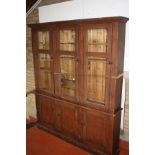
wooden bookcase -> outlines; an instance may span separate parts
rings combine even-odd
[[[67,141],[90,151],[96,154],[103,154],[114,155],[118,154],[119,150],[120,125],[121,111],[121,98],[123,74],[124,53],[125,33],[125,25],[129,18],[121,17],[109,17],[107,18],[77,20],[45,23],[28,25],[32,28],[32,39],[34,59],[36,90],[36,102],[39,127],[48,131],[62,138]]]

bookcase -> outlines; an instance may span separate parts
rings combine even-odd
[[[64,21],[34,24],[29,25],[32,30],[32,42],[34,61],[36,92],[36,104],[39,127],[67,141],[96,154],[115,155],[119,153],[120,122],[121,114],[121,99],[123,75],[124,54],[125,34],[125,25],[129,18],[123,17],[109,17],[105,18]]]

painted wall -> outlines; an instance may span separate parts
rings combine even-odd
[[[127,0],[73,0],[71,1],[65,2],[57,4],[50,5],[41,7],[39,7],[39,21],[40,23],[47,22],[57,21],[68,20],[77,19],[94,18],[101,17],[120,16],[124,16],[129,17],[129,1]],[[129,54],[129,40],[128,42],[129,21],[126,26],[126,32],[125,51],[125,57],[124,70],[128,72],[129,70],[128,62],[130,61],[128,60]],[[123,82],[122,99],[122,107],[124,107],[125,99],[125,82]],[[123,116],[124,112],[122,112],[121,128],[123,129]]]

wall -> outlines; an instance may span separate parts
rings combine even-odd
[[[40,23],[47,22],[57,21],[68,20],[77,19],[94,18],[101,17],[120,16],[124,16],[129,17],[129,4],[128,0],[72,0],[74,1],[63,2],[63,3],[39,7],[39,21]],[[125,74],[123,82],[122,99],[122,109],[123,107],[121,122],[121,128],[124,133],[123,137],[121,138],[128,140],[128,131],[129,126],[128,124],[129,116],[128,109],[129,105],[128,98],[128,85],[129,81],[128,77],[129,67],[128,65],[129,61],[128,56],[129,58],[129,44],[128,40],[129,36],[128,37],[129,27],[129,21],[126,25],[126,29],[125,50],[125,55],[124,66]]]
[[[26,56],[27,56],[26,61],[27,62],[26,67],[26,92],[28,92],[35,89],[34,71],[33,61],[32,46],[31,34],[31,30],[27,25],[26,28],[26,53],[27,51]],[[26,116],[28,120],[30,116],[32,117],[36,117],[36,112],[35,99],[35,95],[33,94],[31,94],[26,97]],[[27,17],[26,22],[27,24],[38,23],[39,21],[38,10],[37,8]]]
[[[123,119],[124,123],[124,133],[122,137],[122,138],[127,139],[129,139],[129,79],[126,79],[125,83],[126,81],[126,92],[125,97],[126,95],[125,104],[125,108],[124,121]]]

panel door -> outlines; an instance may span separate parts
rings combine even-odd
[[[54,73],[54,54],[53,39],[53,31],[52,31],[49,29],[42,28],[40,29],[36,29],[33,33],[33,47],[34,57],[35,73],[36,89],[45,94],[50,94],[54,95],[55,94],[55,90]]]
[[[84,45],[83,54],[84,60],[83,58],[84,68],[84,72],[83,70],[84,78],[83,83],[84,87],[83,91],[84,97],[84,102],[86,106],[93,107],[97,109],[108,110],[108,108],[110,97],[110,84],[111,64],[111,39],[112,29],[111,24],[93,24],[95,25],[90,24],[86,24],[84,27]]]
[[[54,106],[53,102],[55,102],[50,98],[45,97],[41,96],[38,96],[37,99],[37,106],[39,122],[41,122],[41,124],[46,125],[47,125],[47,127],[51,126],[52,127],[54,123]]]
[[[85,111],[85,115],[84,132],[84,143],[85,143],[89,146],[105,152],[110,153],[112,146],[112,137],[113,133],[112,128],[112,117],[107,116],[101,113],[89,111]]]
[[[64,102],[63,101],[62,112],[62,131],[64,134],[64,135],[72,138],[76,138],[77,136],[77,110],[75,106],[71,105],[68,104],[70,103]]]

